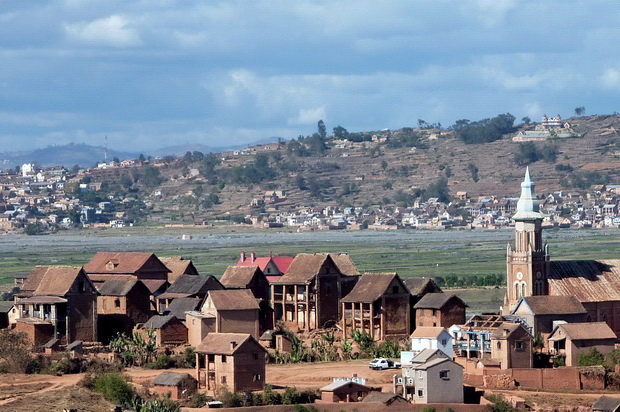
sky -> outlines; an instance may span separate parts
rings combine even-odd
[[[0,152],[27,150],[76,142],[103,146],[106,135],[110,149],[140,151],[167,146],[198,143],[216,147],[245,144],[270,137],[292,138],[316,132],[318,120],[324,120],[329,132],[339,124],[351,132],[415,127],[420,119],[447,127],[459,119],[479,120],[510,111],[519,121],[525,115],[538,122],[543,114],[571,117],[577,107],[585,107],[587,114],[612,114],[620,109],[620,1],[520,0],[400,0],[386,1],[346,0],[311,1],[215,0],[0,0]]]

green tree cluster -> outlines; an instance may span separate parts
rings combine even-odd
[[[509,113],[497,115],[496,117],[484,119],[474,122],[464,119],[456,121],[450,128],[455,131],[465,144],[472,144],[489,143],[501,139],[504,134],[514,132],[514,123],[515,117]]]

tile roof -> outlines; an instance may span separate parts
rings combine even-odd
[[[110,279],[103,282],[98,288],[100,295],[109,296],[126,296],[139,281],[133,277],[128,279]]]
[[[319,389],[321,391],[330,391],[330,392],[346,386],[354,387],[357,389],[355,390],[360,390],[369,389],[369,387],[365,385],[360,384],[356,382],[348,381],[335,381]]]
[[[20,296],[48,295],[63,296],[68,293],[75,280],[82,274],[85,280],[89,281],[85,275],[81,267],[69,266],[37,266],[31,273],[24,283]]]
[[[417,304],[413,307],[416,309],[424,308],[422,309],[441,309],[451,300],[460,305],[467,306],[459,297],[454,294],[438,293],[429,293],[424,295]]]
[[[266,351],[250,334],[244,333],[209,333],[196,348],[196,352],[213,354],[232,355],[236,352],[247,342],[253,342],[258,349],[264,353]]]
[[[214,307],[219,311],[226,310],[244,310],[259,309],[259,305],[255,297],[249,289],[226,289],[224,290],[215,290],[209,291],[209,297],[213,303]]]
[[[423,293],[427,287],[434,293],[440,293],[441,290],[436,284],[432,278],[422,277],[407,277],[402,279],[412,295],[419,295]]]
[[[152,382],[153,385],[170,386],[176,386],[187,380],[194,380],[193,376],[188,373],[184,373],[172,372],[166,371],[168,372],[163,372],[155,378]]]
[[[131,252],[98,252],[84,268],[87,274],[95,273],[114,274],[133,274],[143,268],[149,259],[153,258],[161,263],[161,267],[156,269],[164,269],[169,271],[159,260],[153,253]]]
[[[360,273],[349,255],[344,253],[329,253],[329,255],[332,259],[342,274],[349,276],[359,275]]]
[[[258,272],[262,273],[261,269],[257,266],[228,266],[220,279],[220,283],[227,288],[246,288],[253,278]]]
[[[575,295],[580,302],[591,302],[614,301],[620,300],[620,259],[612,260],[585,260],[563,261],[554,261],[550,262],[550,268],[547,276],[549,283],[550,293],[554,295]]]
[[[592,409],[593,411],[608,412],[615,412],[620,410],[620,397],[602,396],[593,404]]]
[[[308,253],[300,253],[295,258],[291,264],[288,271],[273,283],[280,283],[305,284],[310,282],[320,271],[323,266],[331,263],[338,269],[329,254],[323,253],[310,254]]]
[[[141,279],[142,283],[147,287],[152,294],[156,292],[162,288],[164,286],[168,284],[168,281],[164,279]]]
[[[340,302],[354,302],[371,303],[375,301],[385,294],[389,286],[394,279],[399,279],[397,273],[368,273],[361,276],[349,294],[342,298]]]
[[[611,328],[604,322],[590,322],[586,323],[572,323],[560,324],[557,328],[561,328],[567,336],[572,340],[594,340],[617,339],[617,337]],[[552,336],[555,334],[553,331]]]
[[[42,278],[45,274],[49,266],[36,266],[30,273],[27,277],[22,286],[20,291],[24,292],[29,291],[34,292],[37,288]]]
[[[412,338],[436,338],[444,331],[446,331],[446,329],[442,327],[416,327],[415,331],[409,336]]]
[[[167,257],[159,258],[160,260],[170,271],[168,278],[171,283],[175,281],[183,274],[198,275],[197,269],[196,269],[191,260],[187,260],[180,256],[176,256],[174,257]]]
[[[556,315],[579,314],[585,314],[588,312],[575,296],[544,296],[534,296],[524,297],[523,300],[535,315]],[[515,308],[515,312],[520,304],[520,302]]]

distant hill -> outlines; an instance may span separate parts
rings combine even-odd
[[[284,141],[286,139],[274,137],[258,140],[248,143],[236,145],[224,146],[209,146],[201,144],[193,144],[189,143],[177,145],[168,146],[153,150],[148,151],[148,154],[154,157],[159,156],[161,157],[169,155],[178,156],[182,156],[189,151],[190,152],[198,151],[204,154],[213,153],[220,153],[247,148],[248,147],[268,144],[277,142],[280,139]]]
[[[77,164],[82,167],[90,167],[104,160],[105,154],[105,148],[100,146],[92,146],[85,144],[81,144],[69,143],[71,144],[56,146],[49,146],[46,148],[29,151],[13,152],[0,153],[0,168],[9,168],[26,163],[31,163],[35,162],[44,167],[58,166],[61,165],[69,168]],[[121,160],[126,159],[138,159],[139,153],[124,152],[108,149],[108,162],[116,157]]]

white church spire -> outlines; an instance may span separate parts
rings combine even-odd
[[[535,185],[530,178],[529,168],[527,166],[524,180],[521,184],[521,194],[517,204],[517,212],[513,217],[514,220],[535,220],[544,218],[540,212],[539,203],[534,191]]]

